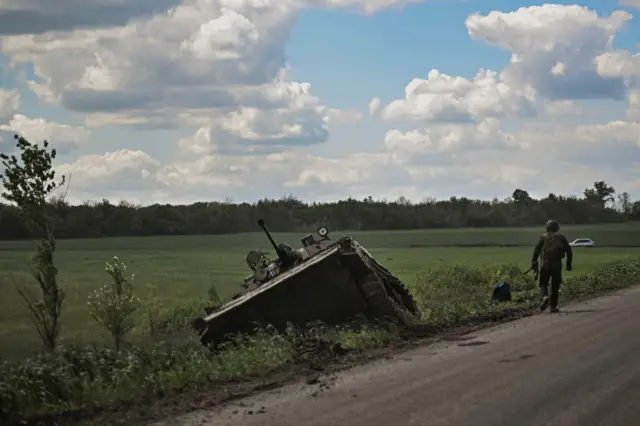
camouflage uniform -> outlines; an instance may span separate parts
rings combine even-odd
[[[562,260],[566,254],[567,259],[566,263],[567,271],[572,270],[572,250],[567,239],[563,234],[559,233],[559,224],[553,220],[549,220],[545,227],[545,233],[541,234],[538,242],[533,252],[532,261],[532,268],[539,271],[539,282],[541,293],[542,301],[539,308],[544,311],[550,303],[552,312],[558,312],[558,301],[560,284],[562,283]],[[549,299],[549,281],[551,281],[551,296]],[[537,263],[540,256],[542,264]]]

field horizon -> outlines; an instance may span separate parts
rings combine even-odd
[[[396,244],[403,245],[408,237],[417,242],[415,247],[426,246],[507,247],[535,245],[537,236],[543,231],[543,226],[531,227],[470,227],[397,230],[373,230],[372,231],[329,229],[329,238],[338,238],[345,235],[352,236],[364,245],[373,244],[377,246],[392,247]],[[210,246],[245,244],[259,245],[263,250],[271,247],[263,232],[258,230],[254,232],[247,232],[220,234],[128,236],[122,237],[107,236],[96,238],[57,238],[58,250],[90,250],[96,247],[108,247],[128,249],[143,248],[150,244],[157,249],[174,249],[176,242],[193,244],[179,244],[181,249],[195,248],[199,249]],[[636,221],[606,224],[579,224],[561,225],[561,232],[571,241],[578,238],[589,238],[595,241],[598,246],[621,247],[640,247],[640,222]],[[271,232],[276,242],[285,242],[293,246],[299,243],[301,238],[310,233],[316,234],[315,228],[298,232]],[[0,250],[31,250],[33,247],[30,238],[19,240],[0,240]],[[433,240],[427,239],[431,236],[438,237]],[[170,240],[171,244],[162,244]],[[247,251],[253,247],[247,246]]]

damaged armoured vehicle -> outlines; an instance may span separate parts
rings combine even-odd
[[[270,325],[282,332],[289,323],[297,327],[303,327],[311,322],[320,321],[328,325],[337,325],[359,315],[407,325],[418,312],[416,303],[401,281],[376,261],[366,249],[351,237],[345,236],[335,240],[329,239],[327,227],[318,229],[319,240],[310,234],[301,239],[302,247],[296,250],[283,243],[276,244],[262,219],[258,222],[276,253],[277,259],[272,261],[262,252],[251,250],[246,257],[247,264],[253,273],[244,281],[245,293],[216,309],[208,309],[205,316],[194,320],[191,325],[199,333],[201,342],[206,345],[217,345],[236,333],[249,334],[258,328]]]

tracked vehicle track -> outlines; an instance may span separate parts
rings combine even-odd
[[[351,247],[343,247],[342,257],[347,261],[343,264],[350,270],[359,286],[366,301],[370,312],[373,316],[387,321],[398,322],[407,325],[411,323],[411,314],[417,314],[418,310],[417,305],[408,290],[401,281],[380,264],[359,244],[352,242]]]

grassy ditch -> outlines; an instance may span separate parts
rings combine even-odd
[[[303,364],[323,354],[334,357],[342,353],[379,348],[407,337],[405,332],[392,327],[361,324],[351,327],[328,328],[319,325],[303,331],[291,329],[282,335],[266,329],[251,337],[240,337],[215,354],[208,351],[196,341],[158,342],[127,348],[117,353],[112,350],[94,347],[62,348],[51,354],[43,354],[22,361],[6,362],[0,366],[0,424],[15,424],[17,420],[50,418],[64,413],[94,413],[100,410],[126,407],[203,389],[212,389],[234,382],[263,378],[294,364]],[[486,318],[508,311],[528,311],[538,302],[537,288],[531,276],[524,276],[515,265],[507,265],[492,267],[456,266],[429,270],[419,274],[409,287],[423,311],[417,325],[444,329],[460,325],[472,320]],[[588,297],[640,283],[640,259],[615,262],[602,266],[591,273],[568,278],[562,288],[562,298],[564,302]],[[505,278],[510,280],[514,290],[514,302],[494,306],[490,301],[490,295],[494,286]]]

